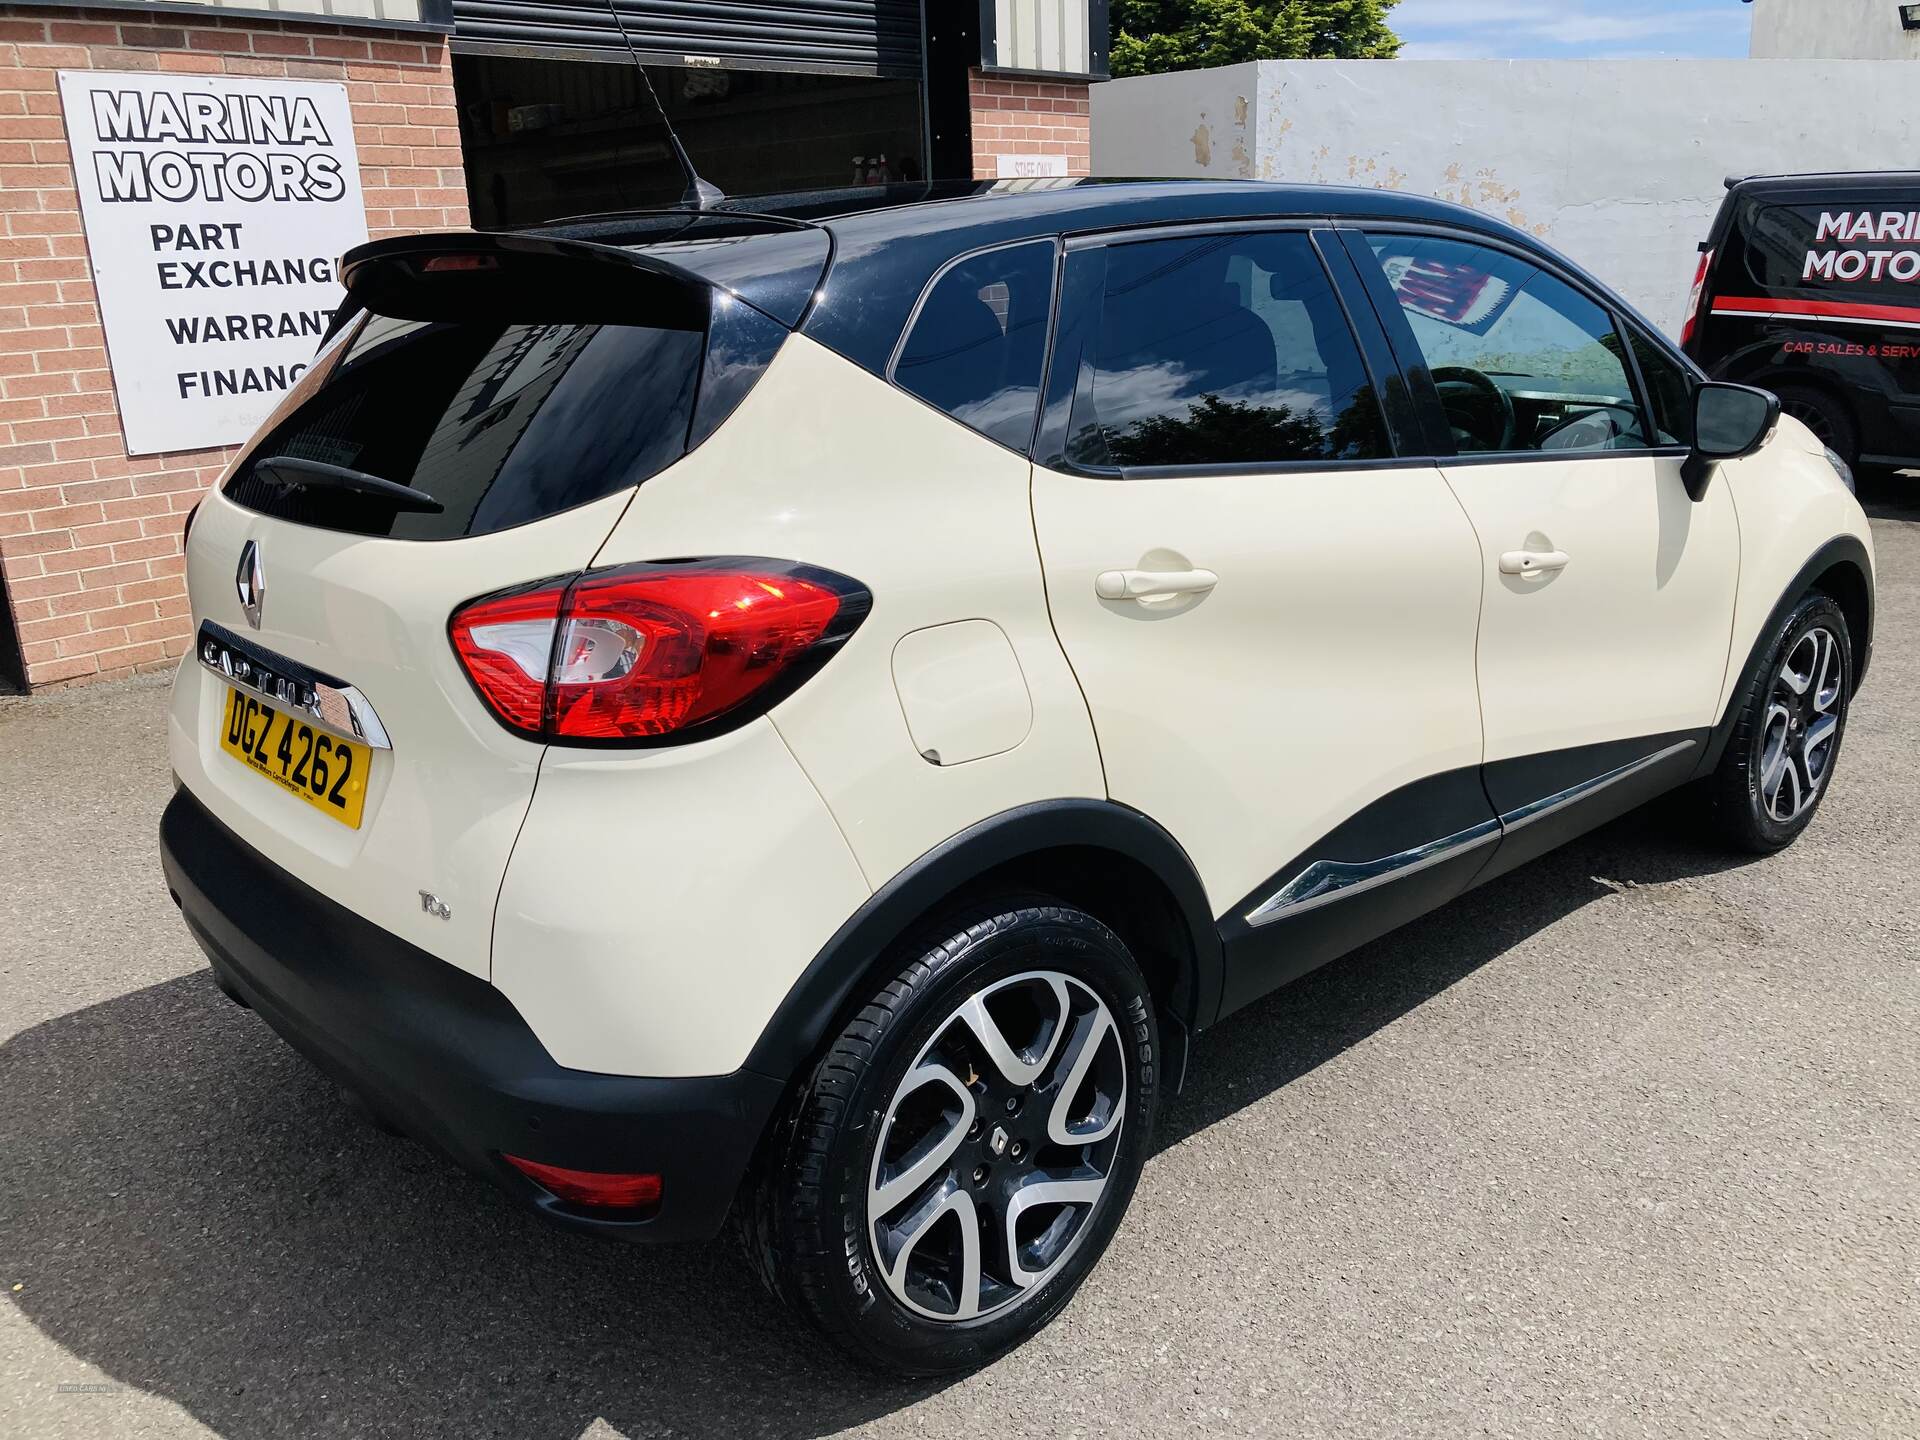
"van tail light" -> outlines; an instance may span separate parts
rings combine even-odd
[[[670,743],[721,732],[764,712],[815,672],[864,619],[872,599],[863,586],[835,573],[781,561],[722,559],[628,566],[560,578],[475,600],[457,610],[450,621],[451,642],[471,683],[503,725],[530,737],[563,744],[638,745]]]
[[[1706,299],[1707,282],[1717,253],[1709,249],[1702,252],[1689,295],[1681,337],[1682,349],[1688,347],[1694,339],[1702,317],[1701,313]]]

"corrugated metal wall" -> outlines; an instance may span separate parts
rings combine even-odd
[[[908,76],[918,76],[922,64],[919,0],[754,0],[745,4],[720,0],[453,0],[456,50],[558,54],[569,51],[626,53],[629,43],[651,62]]]
[[[993,0],[993,52],[987,63],[997,68],[1084,76],[1092,69],[1093,52],[1088,0]]]

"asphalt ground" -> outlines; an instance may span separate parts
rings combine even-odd
[[[370,1129],[291,1049],[217,992],[169,902],[155,860],[155,821],[168,793],[161,682],[0,701],[0,1297],[0,1433],[9,1437],[397,1435],[562,1437],[1259,1433],[1284,1436],[1920,1435],[1920,479],[1883,481],[1870,495],[1881,568],[1879,644],[1826,809],[1797,847],[1761,862],[1707,850],[1670,805],[1632,816],[1305,980],[1206,1036],[1114,1247],[1056,1325],[987,1371],[947,1386],[883,1382],[820,1351],[776,1309],[727,1247],[626,1249],[549,1229],[421,1148]]]

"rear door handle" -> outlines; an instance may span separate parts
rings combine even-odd
[[[1570,555],[1560,551],[1541,552],[1529,551],[1505,552],[1500,559],[1501,574],[1522,577],[1561,571],[1570,564]]]
[[[1181,596],[1208,593],[1218,585],[1218,575],[1209,570],[1195,569],[1186,571],[1164,572],[1132,570],[1103,572],[1096,577],[1096,593],[1102,600],[1132,600],[1145,604],[1163,603]]]

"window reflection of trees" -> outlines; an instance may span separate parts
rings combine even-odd
[[[1112,463],[1124,467],[1177,466],[1199,464],[1280,464],[1365,458],[1389,453],[1379,410],[1371,385],[1355,390],[1329,423],[1315,408],[1231,399],[1210,392],[1191,401],[1185,415],[1159,413],[1104,431],[1105,450]]]

